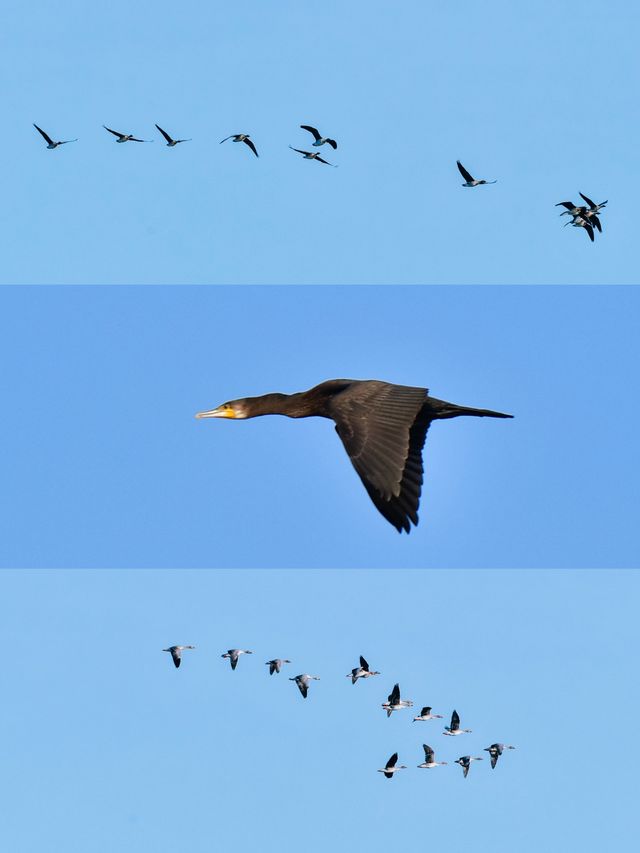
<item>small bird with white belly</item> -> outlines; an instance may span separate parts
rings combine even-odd
[[[429,706],[424,706],[418,716],[414,717],[413,721],[428,721],[434,719],[443,719],[442,715],[436,714],[431,714],[432,708]]]
[[[175,645],[162,650],[171,654],[173,662],[176,668],[179,668],[181,663],[181,651],[188,649],[195,649],[195,646],[191,645]]]
[[[396,752],[389,758],[384,768],[377,771],[384,774],[386,778],[391,779],[395,773],[401,769],[407,769],[406,765],[397,765],[398,753]]]
[[[460,729],[460,717],[455,709],[452,714],[450,726],[445,726],[442,734],[450,736],[455,736],[460,735],[464,733],[470,733],[473,731],[469,729]]]
[[[456,160],[457,166],[461,174],[465,180],[465,183],[461,186],[472,188],[482,185],[495,184],[496,180],[491,181],[474,179],[472,175],[466,170],[459,160]]]
[[[404,700],[400,698],[400,691],[399,684],[396,683],[388,697],[387,702],[383,703],[382,706],[387,712],[387,717],[390,717],[393,711],[396,711],[405,708],[413,707],[413,702],[409,700]]]
[[[273,659],[265,663],[269,666],[269,674],[280,673],[283,664],[291,664],[291,661],[287,659]]]
[[[236,649],[232,649],[221,655],[222,658],[229,659],[231,666],[232,670],[235,670],[237,666],[239,658],[242,654],[253,654],[253,652],[248,650]]]
[[[324,164],[337,168],[337,166],[328,162],[322,158],[318,152],[310,152],[294,148],[291,146],[289,146],[292,150],[303,155],[304,159],[316,160]]]
[[[311,680],[320,680],[320,678],[316,676],[308,674],[301,674],[297,676],[289,679],[290,680],[295,682],[303,698],[307,699],[309,685]]]
[[[220,141],[220,145],[221,144],[232,138],[234,142],[242,142],[246,144],[253,152],[256,157],[259,157],[256,147],[251,139],[249,134],[233,134]]]
[[[47,149],[53,150],[62,145],[78,141],[77,139],[57,141],[55,141],[43,130],[34,123],[33,125],[43,138],[47,144]]]
[[[376,671],[371,671],[367,662],[362,655],[360,658],[360,666],[353,669],[351,671],[346,677],[351,678],[353,684],[355,684],[359,678],[367,678],[373,676],[379,675],[380,673]]]
[[[514,746],[500,743],[494,743],[483,751],[488,751],[490,755],[491,767],[493,770],[497,763],[498,759],[503,753],[504,749],[513,750],[516,748]]]
[[[463,777],[466,778],[468,774],[472,761],[484,760],[482,757],[462,756],[454,762],[460,765],[463,771]]]
[[[418,766],[418,768],[422,768],[431,769],[440,766],[447,765],[447,762],[439,762],[435,760],[435,755],[434,751],[431,747],[426,744],[423,744],[423,748],[425,753],[425,761]]]
[[[304,125],[300,125],[301,129],[307,130],[309,132],[313,135],[315,141],[311,144],[315,147],[319,147],[325,144],[325,143],[331,146],[335,150],[337,149],[337,145],[336,141],[330,138],[326,137],[322,137],[318,130],[312,126]]]

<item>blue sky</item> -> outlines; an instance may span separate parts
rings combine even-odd
[[[637,565],[638,396],[640,289],[597,287],[270,288],[204,287],[3,288],[0,292],[0,358],[3,365],[0,479],[4,509],[0,523],[3,565],[37,567],[497,567],[623,567]],[[243,421],[196,421],[193,414],[239,396],[306,390],[325,378],[376,378],[429,388],[434,396],[467,405],[494,408],[515,415],[510,421],[464,418],[433,424],[424,449],[426,472],[418,529],[401,536],[375,511],[329,420],[272,417]]]
[[[259,571],[57,571],[0,573],[0,606],[5,641],[2,763],[3,846],[15,852],[157,853],[219,849],[276,851],[304,844],[306,851],[368,849],[375,853],[424,845],[453,853],[511,851],[632,849],[635,836],[635,736],[616,727],[639,718],[640,696],[635,670],[639,635],[637,612],[640,577],[637,571],[404,572],[346,571]],[[387,718],[380,707],[397,678],[405,696],[447,715],[455,705],[472,734],[453,739],[441,736],[439,721],[413,724],[408,710]],[[476,763],[465,781],[457,765],[418,771],[423,741],[434,745],[443,761],[488,746],[494,739],[516,745],[493,769]],[[353,687],[345,677],[361,653],[383,674]],[[408,769],[389,782],[376,772],[396,748]],[[197,645],[177,671],[162,649],[172,642]],[[305,701],[287,678],[303,670],[320,676]],[[232,645],[252,649],[233,674],[220,654]],[[295,661],[282,675],[270,677],[263,662],[278,654]]]
[[[240,4],[117,0],[90,11],[79,1],[24,3],[5,3],[0,70],[8,85],[2,117],[3,193],[3,283],[636,283],[637,121],[633,110],[639,81],[637,57],[638,5],[632,2],[524,3],[326,2],[319,4],[246,0]],[[604,233],[593,246],[581,231],[562,228],[555,202],[576,198],[579,191],[609,204],[603,216]],[[314,124],[340,142],[327,158],[339,169],[304,161],[286,147],[309,145],[302,123]],[[477,176],[498,179],[496,186],[464,190],[454,162],[458,157]],[[56,138],[80,137],[80,142],[49,152],[31,125],[34,121]],[[151,145],[117,145],[101,125],[155,139]],[[257,161],[245,146],[217,142],[237,131],[251,132],[262,155]],[[167,150],[154,128],[154,122],[193,142]]]

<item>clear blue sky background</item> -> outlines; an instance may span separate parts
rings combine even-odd
[[[0,348],[2,401],[0,480],[4,510],[0,518],[2,565],[41,567],[346,567],[596,567],[637,565],[638,373],[640,358],[640,288],[595,287],[272,288],[204,287],[3,288],[0,292]],[[402,537],[375,511],[329,420],[271,417],[242,421],[196,421],[193,414],[233,398],[276,391],[295,392],[333,377],[372,378],[426,387],[438,398],[513,413],[514,421],[464,418],[433,424],[425,446],[426,475],[419,528]]]
[[[632,850],[635,838],[637,733],[632,730],[640,712],[637,666],[639,574],[635,571],[431,572],[321,571],[43,572],[0,572],[0,608],[4,639],[1,774],[3,848],[18,853],[157,853],[304,849],[309,851],[419,849],[485,853]],[[447,715],[455,705],[472,734],[453,739],[441,736],[440,721],[413,724],[408,710],[387,718],[380,707],[397,678],[405,696]],[[443,761],[481,750],[495,740],[516,744],[492,772],[487,761],[473,765],[466,781],[457,765],[418,771],[424,741],[434,746]],[[362,652],[382,675],[352,687],[345,677]],[[320,676],[305,702],[287,678],[305,670]],[[389,782],[376,771],[396,749],[408,769]],[[162,649],[172,642],[197,644],[177,671]],[[234,673],[219,655],[231,645],[253,649]],[[279,654],[295,662],[279,676],[269,677],[264,661]]]
[[[328,0],[321,4],[243,0],[242,4],[117,0],[88,10],[84,2],[5,2],[0,71],[6,86],[0,129],[3,168],[2,281],[81,283],[556,283],[637,282],[637,174],[638,5],[630,0],[518,3],[511,2],[401,3]],[[605,232],[592,246],[582,231],[562,228],[555,202],[578,198],[579,191],[610,204],[602,218]],[[310,137],[297,126],[309,122],[340,141],[328,158],[338,169],[304,161],[286,146],[308,147]],[[499,179],[495,186],[463,190],[455,158],[480,177]],[[33,121],[58,138],[80,137],[80,142],[49,152],[33,128]],[[150,145],[117,145],[101,124],[156,140]],[[245,146],[217,142],[238,130],[252,133],[262,157],[257,161]],[[194,141],[171,150],[163,146],[153,122]]]

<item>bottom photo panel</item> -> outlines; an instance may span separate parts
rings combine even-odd
[[[640,572],[633,570],[5,570],[0,575],[4,647],[0,789],[3,848],[18,853],[137,853],[364,850],[515,851],[632,849],[635,836],[637,729],[640,701],[637,672]]]

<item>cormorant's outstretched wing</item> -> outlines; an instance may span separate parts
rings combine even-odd
[[[594,242],[594,232],[592,227],[586,220],[584,226],[584,228],[588,234],[589,238],[590,238],[591,242]]]
[[[460,725],[460,717],[455,709],[452,714],[450,726],[450,730],[453,731],[458,730]]]
[[[350,384],[343,392],[336,394],[331,403],[331,414],[336,424],[336,429],[354,466],[374,504],[384,517],[399,531],[410,531],[411,523],[418,524],[417,512],[423,479],[422,450],[431,418],[422,411],[428,390],[374,381]]]
[[[398,759],[398,755],[396,751],[389,759],[386,765],[385,764],[386,768],[391,768],[395,767],[396,764]]]
[[[294,152],[300,153],[304,155],[309,155],[312,153],[303,150],[297,149],[289,145],[290,149],[296,151]]]
[[[259,157],[259,155],[252,140],[248,138],[246,138],[242,141],[252,150],[256,157]]]
[[[461,163],[458,159],[457,166],[461,174],[465,180],[470,182],[474,181],[474,179]]]
[[[429,746],[423,743],[423,747],[425,754],[425,763],[429,763],[433,762],[434,758],[434,750]]]
[[[569,201],[564,201],[559,203],[555,204],[555,206],[562,206],[571,211],[572,210],[576,207],[573,202]]]
[[[600,220],[597,214],[593,214],[590,218],[589,216],[589,221],[593,223],[596,227],[599,232],[602,233],[602,228]]]
[[[367,672],[369,671],[369,666],[367,662],[362,655],[361,657],[360,655],[360,665],[363,670]]]
[[[395,684],[391,692],[388,697],[388,701],[391,705],[395,705],[399,703],[400,697],[400,693],[399,684]]]
[[[300,125],[301,129],[304,129],[310,132],[314,136],[315,140],[315,141],[319,141],[321,138],[321,136],[317,129],[313,127],[304,125]]]
[[[334,164],[330,164],[330,163],[319,156],[313,158],[324,164],[331,165],[334,167],[336,167]]]
[[[45,132],[39,127],[34,123],[33,125],[46,141],[48,144],[53,145],[55,144],[51,138],[50,138],[46,132]]]
[[[181,661],[181,654],[180,650],[175,649],[171,649],[171,654],[174,664],[176,668],[180,667]]]

